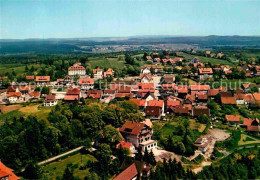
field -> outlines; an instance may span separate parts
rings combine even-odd
[[[66,169],[67,165],[68,164],[72,163],[72,166],[75,167],[74,172],[74,177],[81,179],[84,179],[89,171],[89,168],[82,170],[79,169],[81,165],[85,165],[88,161],[92,161],[90,162],[96,161],[95,157],[92,156],[87,154],[87,155],[82,154],[82,156],[80,153],[73,155],[65,159],[54,162],[49,164],[44,167],[43,166],[44,176],[47,179],[57,179],[58,177],[62,177],[63,174],[65,169]]]
[[[44,119],[45,121],[47,117],[53,107],[44,107],[40,104],[36,104],[38,105],[31,105],[20,108],[19,111],[23,113],[24,114],[26,115],[24,116],[34,115],[38,117],[40,119]]]
[[[122,57],[122,60],[118,60],[118,58],[113,58],[97,57],[90,57],[88,63],[89,65],[90,63],[91,68],[96,68],[98,66],[102,68],[113,68],[122,69],[124,67],[125,63],[124,59]]]
[[[249,83],[254,85],[254,84],[258,82],[258,83],[260,82],[260,78],[259,77],[255,77],[255,78],[237,79],[226,79],[219,81],[211,82],[211,86],[214,88],[218,88],[220,86],[230,87],[234,89],[239,88],[240,88],[243,83]]]
[[[214,58],[206,57],[202,56],[198,56],[189,54],[182,52],[177,52],[178,57],[179,56],[181,56],[185,57],[185,59],[189,61],[190,60],[194,58],[194,57],[198,57],[201,61],[205,63],[209,62],[213,64],[222,64],[227,65],[234,66],[234,64],[228,61]]]
[[[11,105],[10,107],[8,106],[4,108],[6,112],[0,115],[0,125],[1,125],[7,120],[12,120],[12,118],[17,117],[26,117],[30,115],[32,115],[36,116],[40,119],[47,120],[47,117],[53,107],[45,107],[41,106],[41,104],[34,104],[30,105],[27,106],[23,107],[22,107],[19,105]]]
[[[251,136],[245,134],[241,134],[241,138],[239,142],[238,143],[239,146],[243,145],[256,144],[260,144],[260,140]]]

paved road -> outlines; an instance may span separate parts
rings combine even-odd
[[[81,146],[65,153],[59,155],[48,159],[38,163],[38,165],[43,165],[47,163],[49,163],[58,159],[74,152],[78,151],[85,146]]]

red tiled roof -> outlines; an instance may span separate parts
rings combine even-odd
[[[7,92],[15,92],[16,91],[16,87],[10,86],[7,88]]]
[[[36,76],[36,77],[35,81],[38,82],[46,82],[50,81],[50,76]]]
[[[34,76],[33,75],[31,76],[26,76],[26,80],[34,80]]]
[[[253,93],[253,96],[256,102],[257,101],[259,104],[260,100],[260,93]]]
[[[189,112],[189,111],[188,107],[185,107],[177,106],[174,111],[176,114],[188,114]]]
[[[189,111],[193,110],[192,109],[192,105],[190,104],[183,104],[184,109],[185,108],[188,108]]]
[[[103,71],[103,69],[97,68],[98,69],[93,69],[93,73],[95,74],[99,71]]]
[[[9,92],[8,95],[8,97],[20,97],[21,96],[21,92]]]
[[[90,78],[85,78],[87,79],[79,79],[79,84],[82,85],[93,85],[94,84],[94,80]]]
[[[239,122],[240,120],[240,116],[238,115],[225,115],[226,120],[230,122]]]
[[[143,107],[145,106],[146,101],[142,99],[130,99],[131,102],[135,102],[140,108],[140,106]]]
[[[259,123],[259,120],[257,118],[253,119],[249,118],[244,118],[243,123],[244,126],[251,126],[254,121],[257,121],[255,122]]]
[[[14,170],[11,169],[7,167],[0,161],[0,179],[6,177],[7,175],[8,179],[9,180],[20,180],[20,178],[16,176],[13,172]]]
[[[78,88],[70,88],[72,89],[68,89],[66,93],[66,95],[79,95],[80,93],[80,89]]]
[[[199,100],[204,100],[208,99],[208,96],[203,94],[199,94],[198,97]]]
[[[255,102],[254,98],[252,94],[244,94],[244,99],[246,102],[255,103]]]
[[[47,95],[45,99],[46,102],[51,102],[56,101],[56,96],[54,95]]]
[[[104,94],[115,94],[116,92],[116,90],[109,89],[105,89],[104,92]]]
[[[69,67],[68,71],[69,69],[69,71],[74,70],[84,70],[86,69],[82,66],[78,65],[74,65],[74,66]]]
[[[219,93],[219,89],[209,89],[208,92],[208,96],[215,96]]]
[[[138,175],[138,173],[135,163],[134,163],[131,165],[122,172],[117,176],[113,179],[115,180],[131,180]]]
[[[122,149],[124,148],[129,150],[131,148],[132,144],[133,143],[129,142],[120,141],[116,146],[117,149],[123,148]]]
[[[146,77],[149,81],[153,78],[152,77],[151,74],[148,74],[144,73],[146,74],[141,73],[140,75],[140,79],[142,79]]]
[[[221,100],[222,104],[230,104],[235,105],[236,103],[236,99],[233,97],[221,97]]]
[[[253,126],[249,125],[251,126],[247,126],[247,131],[251,131],[258,132],[259,131],[259,127],[257,126]]]
[[[208,85],[203,85],[197,84],[199,85],[190,85],[190,89],[193,91],[206,91],[210,89],[210,86]]]
[[[213,72],[212,68],[199,68],[199,74],[213,74]]]
[[[170,106],[180,106],[180,101],[168,100],[167,103],[167,108]]]
[[[117,93],[116,92],[115,97],[133,97],[133,93]]]
[[[77,95],[65,95],[64,100],[69,101],[73,101],[76,100],[74,99],[79,100],[79,96]]]
[[[138,122],[130,121],[126,121],[122,127],[118,129],[121,130],[119,131],[125,133],[129,134],[138,135],[142,129],[145,125],[146,124]]]
[[[188,93],[188,86],[186,85],[178,85],[178,88],[177,86],[178,93]]]
[[[152,83],[138,83],[139,90],[140,89],[154,89],[154,84]]]
[[[162,108],[164,103],[164,101],[162,100],[151,100],[148,102],[148,106],[157,106]]]
[[[40,91],[33,91],[29,92],[29,95],[32,97],[36,97],[34,98],[40,97]]]
[[[87,95],[87,96],[91,98],[100,99],[102,95],[102,90],[88,90]]]

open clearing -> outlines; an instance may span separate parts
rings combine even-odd
[[[249,136],[245,134],[241,134],[241,138],[239,142],[238,143],[239,146],[243,145],[254,144],[258,144],[259,143],[260,145],[260,140],[255,138],[251,136]]]
[[[19,111],[23,113],[27,116],[32,115],[34,115],[40,118],[40,119],[44,119],[45,120],[53,107],[44,107],[40,104],[36,104],[38,105],[31,105],[24,107],[20,108]]]
[[[0,105],[1,112],[3,113],[7,113],[11,111],[13,111],[17,109],[21,108],[21,105]]]
[[[82,155],[79,153],[68,157],[65,159],[54,162],[49,164],[44,167],[43,166],[44,173],[45,171],[44,175],[46,178],[47,179],[57,179],[57,177],[62,177],[63,174],[68,164],[72,163],[73,167],[75,167],[73,175],[78,178],[80,179],[84,179],[89,171],[89,168],[84,169],[86,170],[81,170],[79,169],[81,165],[85,165],[88,161],[94,162],[95,161],[96,161],[95,157],[92,156],[87,154],[82,154]],[[82,164],[81,163],[82,161]]]
[[[210,136],[211,134],[213,138],[217,140],[215,141],[223,141],[229,137],[230,137],[230,133],[227,132],[223,130],[219,129],[211,129],[210,132]]]

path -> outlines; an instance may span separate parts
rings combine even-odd
[[[152,76],[155,90],[154,95],[158,98],[159,95],[160,97],[159,89],[157,87],[161,85],[159,84],[160,82],[161,77],[159,76]]]
[[[79,147],[74,149],[67,152],[54,157],[48,159],[38,163],[39,166],[42,165],[49,163],[58,159],[65,156],[77,151],[78,151],[85,146],[81,146]]]

